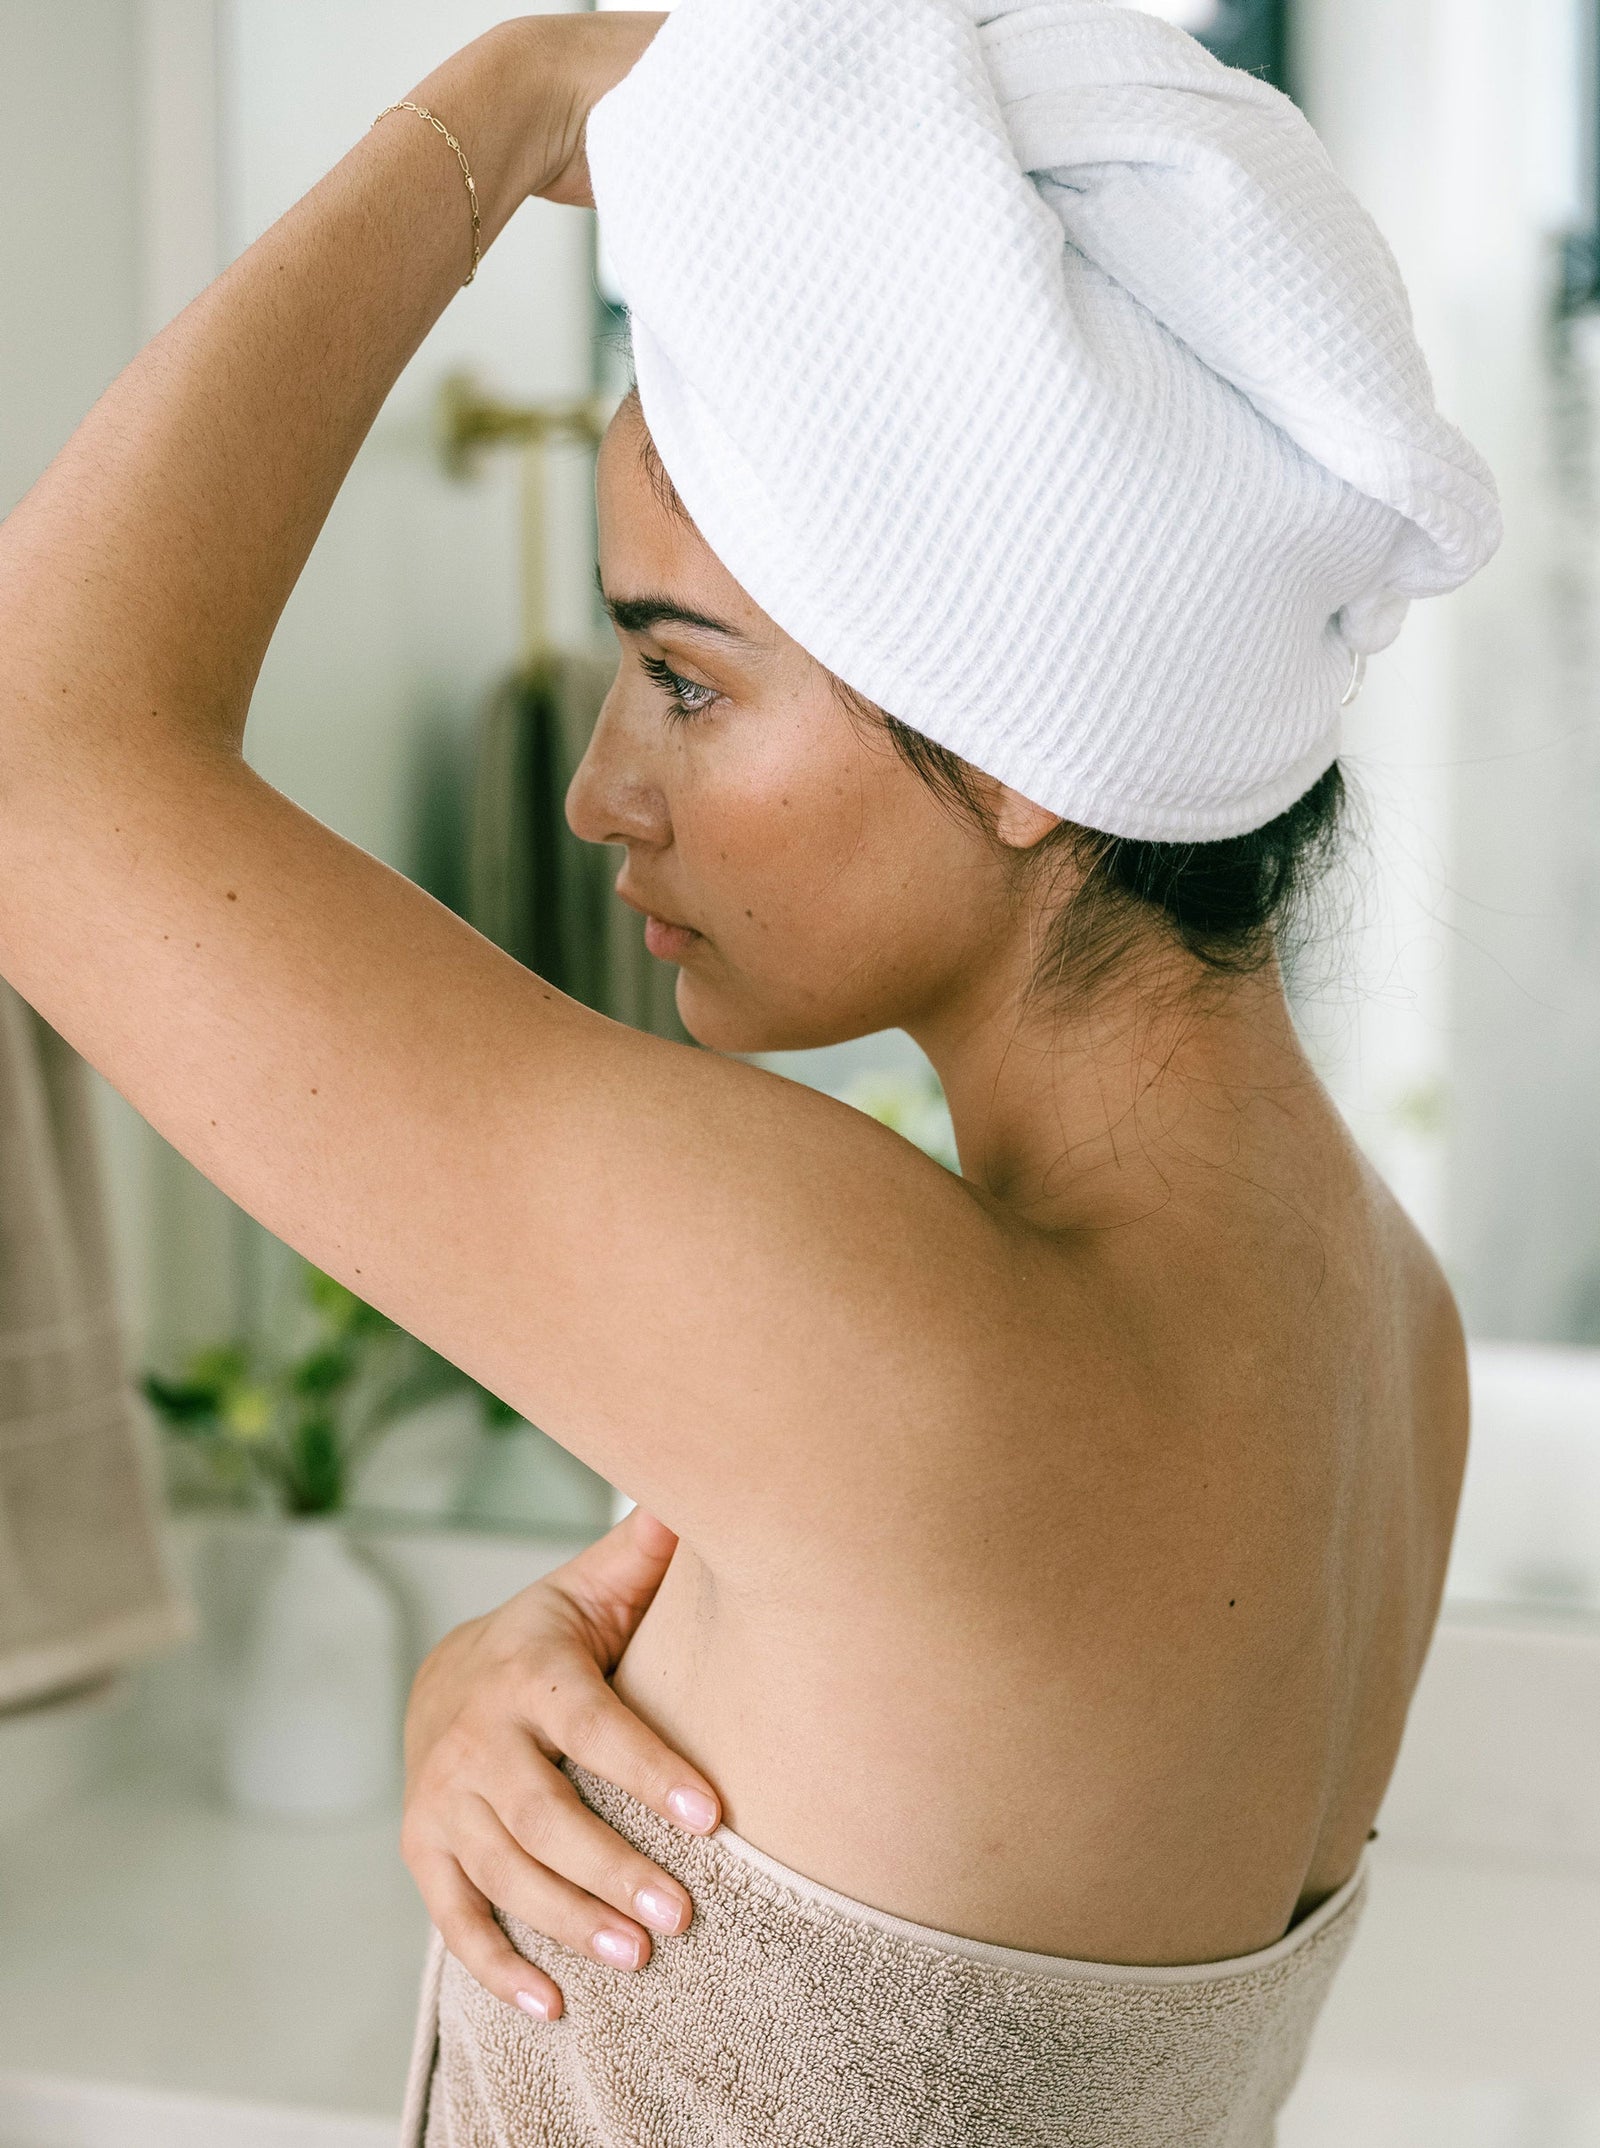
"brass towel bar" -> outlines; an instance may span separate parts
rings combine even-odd
[[[440,449],[447,472],[456,478],[470,475],[478,449],[501,444],[541,445],[551,440],[569,439],[597,446],[610,415],[600,398],[593,397],[562,403],[510,404],[488,395],[468,373],[454,373],[445,379],[438,394],[437,417]]]
[[[515,404],[502,401],[485,392],[470,374],[458,372],[445,378],[438,393],[435,417],[439,451],[447,474],[460,480],[473,474],[483,451],[508,444],[522,450],[521,565],[524,663],[531,663],[551,652],[547,594],[548,506],[544,451],[553,442],[597,447],[611,413],[600,397],[569,401]]]

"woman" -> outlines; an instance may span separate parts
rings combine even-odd
[[[523,17],[434,73],[127,368],[0,534],[0,953],[7,976],[187,1155],[264,1223],[512,1402],[664,1520],[680,1541],[617,1673],[617,1693],[715,1782],[737,1835],[694,1841],[580,1769],[581,1853],[557,1846],[536,1772],[508,1761],[492,1661],[522,1648],[515,1613],[436,1661],[415,1719],[407,1854],[455,1955],[424,2039],[427,2141],[1266,2141],[1360,1901],[1363,1856],[1438,1605],[1463,1457],[1467,1400],[1460,1325],[1438,1265],[1352,1145],[1294,1035],[1274,935],[1336,820],[1338,696],[1417,593],[1453,586],[1494,544],[1487,474],[1432,410],[1390,263],[1286,101],[1217,67],[1176,31],[1093,0],[986,8],[929,0],[687,0],[678,14]],[[581,835],[627,846],[618,890],[644,912],[700,1052],[625,1031],[570,1002],[255,778],[240,753],[247,703],[270,633],[362,437],[421,336],[524,197],[588,203],[591,164],[631,299],[638,380],[599,453],[600,577],[624,658],[568,804]],[[964,1164],[957,1178],[860,1113],[727,1057],[896,1026],[920,1039],[944,1080]],[[1031,179],[1010,139],[1066,109],[1096,111],[1079,176]],[[650,1858],[693,1893],[694,1918],[635,1976],[608,1966],[687,1910],[634,1898]]]

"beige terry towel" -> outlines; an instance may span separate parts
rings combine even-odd
[[[674,1006],[675,969],[650,958],[643,941],[643,919],[617,899],[612,886],[621,860],[619,850],[580,841],[565,822],[564,798],[617,669],[615,654],[551,651],[505,681],[491,699],[481,722],[473,786],[468,915],[477,929],[560,989],[612,1018],[663,1036],[684,1039]]]
[[[173,1589],[163,1562],[150,1462],[131,1399],[117,1323],[86,1068],[68,1046],[6,985],[0,982],[0,1707],[17,1705],[94,1679],[189,1632],[190,1614]]]
[[[652,1963],[641,1973],[612,1972],[506,1920],[513,1942],[561,1983],[567,2010],[556,2024],[535,2023],[488,1996],[435,1941],[424,1991],[402,2148],[1248,2148],[1268,2148],[1332,1977],[1351,1940],[1365,1895],[1366,1867],[1277,1945],[1234,1962],[1172,1970],[1105,1967],[991,1947],[913,1925],[837,1895],[776,1863],[724,1828],[706,1840],[680,1835],[627,1795],[567,1762],[567,1771],[587,1803],[689,1888],[697,1911],[688,1933],[655,1941]]]

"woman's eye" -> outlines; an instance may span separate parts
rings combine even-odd
[[[684,678],[659,659],[641,654],[638,661],[646,674],[668,694],[668,711],[670,720],[682,722],[698,717],[719,697],[716,690]]]

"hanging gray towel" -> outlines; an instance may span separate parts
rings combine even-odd
[[[479,931],[563,991],[615,1019],[660,1035],[684,1040],[674,1003],[675,970],[649,956],[643,941],[643,919],[618,899],[612,886],[620,862],[617,850],[578,840],[565,822],[564,797],[617,669],[615,656],[557,651],[540,658],[500,685],[483,713],[474,778],[469,869],[469,918]]]
[[[0,982],[0,1708],[87,1683],[190,1633],[193,1617],[172,1584],[163,1555],[151,1453],[129,1388],[116,1312],[100,1173],[86,1069],[75,1053],[5,984]]]

